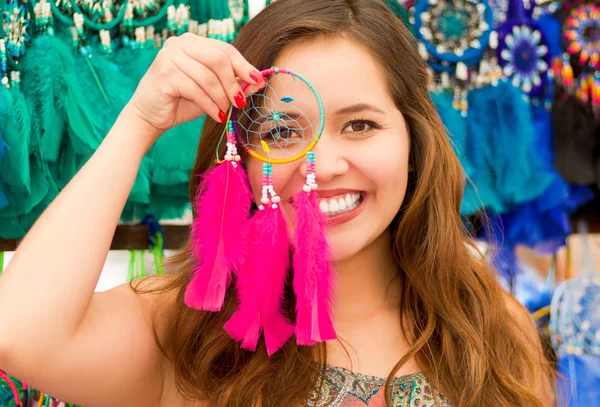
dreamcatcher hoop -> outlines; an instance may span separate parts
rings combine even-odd
[[[250,147],[245,137],[242,133],[240,129],[236,124],[238,121],[238,113],[240,110],[233,106],[230,110],[227,127],[231,132],[232,129],[238,141],[242,146],[246,152],[255,158],[266,163],[275,164],[284,164],[293,162],[307,155],[315,146],[321,137],[325,123],[325,116],[324,105],[321,97],[315,87],[302,75],[293,71],[276,67],[271,67],[260,72],[264,78],[274,75],[286,74],[291,76],[295,79],[302,81],[312,92],[316,99],[319,111],[319,126],[313,139],[302,151],[292,157],[284,158],[274,158],[260,154],[255,150]],[[243,83],[242,90],[244,91],[251,85],[247,83]]]
[[[588,65],[594,70],[600,69],[600,7],[596,4],[585,4],[572,9],[564,24],[563,33],[566,52],[577,60],[583,69]]]
[[[486,0],[462,0],[458,2],[443,0],[436,1],[430,0],[417,2],[415,6],[415,28],[428,53],[438,60],[454,63],[472,61],[481,57],[488,44],[493,27],[493,18],[492,9]]]

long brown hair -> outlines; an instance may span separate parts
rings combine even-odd
[[[534,345],[514,322],[506,307],[504,295],[485,261],[473,251],[474,245],[458,215],[465,181],[463,172],[428,93],[426,70],[411,33],[387,8],[382,0],[278,0],[261,12],[242,29],[234,44],[250,63],[259,68],[270,67],[284,48],[293,42],[324,36],[342,36],[364,46],[385,71],[389,88],[397,107],[405,117],[410,133],[412,171],[405,200],[392,226],[392,249],[401,271],[402,291],[398,317],[411,322],[405,334],[412,346],[390,374],[388,384],[405,362],[415,357],[435,388],[439,389],[450,402],[458,406],[541,406],[534,389],[545,371]],[[263,342],[256,352],[243,351],[224,331],[223,326],[237,306],[233,285],[229,289],[224,309],[217,313],[197,311],[184,306],[183,295],[190,278],[191,262],[187,247],[170,260],[168,267],[174,276],[158,291],[173,294],[164,309],[157,335],[159,346],[171,363],[178,390],[187,398],[208,401],[210,406],[271,407],[304,405],[317,385],[320,371],[326,361],[325,346],[299,347],[291,340],[271,358],[267,356]],[[199,175],[212,166],[223,124],[207,119],[201,138],[189,188],[190,197],[194,197]],[[294,318],[294,296],[288,283],[285,307],[290,318]]]

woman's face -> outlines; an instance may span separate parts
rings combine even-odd
[[[274,65],[302,74],[315,86],[323,101],[325,113],[325,125],[321,138],[314,149],[316,164],[316,180],[321,209],[329,219],[327,233],[334,260],[341,261],[356,254],[376,240],[387,229],[403,202],[407,185],[410,140],[403,116],[397,109],[385,81],[382,69],[365,49],[350,40],[321,38],[313,41],[295,44],[285,49]],[[291,201],[306,182],[306,158],[287,164],[273,165],[273,185],[282,202],[282,207],[292,231],[295,223]],[[261,202],[262,162],[249,156],[246,163],[255,200]],[[273,90],[280,96],[297,90],[285,89],[289,84],[275,82]],[[318,117],[306,110],[312,123],[318,123]]]

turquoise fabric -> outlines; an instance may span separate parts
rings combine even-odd
[[[52,21],[38,13],[35,20],[26,20],[31,38],[25,45],[22,55],[7,54],[7,75],[17,71],[21,81],[10,82],[10,87],[0,86],[0,133],[2,137],[0,167],[0,238],[22,238],[36,219],[92,155],[108,132],[157,54],[164,38],[192,30],[201,34],[202,24],[210,21],[211,31],[203,25],[206,36],[232,42],[237,31],[248,19],[248,0],[156,0],[157,9],[148,11],[147,16],[128,20],[123,12],[126,1],[114,1],[113,20],[102,21],[104,11],[92,19],[87,16],[75,42],[73,35],[73,11],[51,1]],[[160,219],[181,217],[189,207],[187,186],[204,121],[204,117],[170,130],[144,157],[122,216],[123,221],[138,221],[151,214]],[[13,3],[0,2],[3,12],[20,6],[34,16],[34,7],[44,1],[11,0]],[[154,35],[143,39],[123,34],[140,26],[143,34],[159,34],[158,42]],[[189,17],[169,20],[167,10],[170,6],[177,13],[189,10]],[[110,36],[110,47],[100,42],[99,29],[104,29]],[[0,29],[0,39],[7,41],[4,32]]]

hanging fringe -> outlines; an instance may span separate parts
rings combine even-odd
[[[127,282],[130,282],[137,278],[142,278],[146,276],[145,267],[144,250],[130,250],[130,257],[128,269]]]
[[[296,323],[296,333],[297,343],[301,345],[311,345],[336,338],[331,309],[334,294],[333,292],[335,273],[328,259],[329,250],[325,233],[325,220],[319,208],[317,193],[312,189],[309,193],[304,190],[296,195],[293,202],[296,213],[295,243],[293,259],[294,278],[293,285],[297,300],[296,305],[297,316]]]
[[[191,254],[196,263],[192,271],[192,279],[185,292],[185,305],[200,310],[219,311],[224,303],[225,293],[231,279],[231,272],[243,263],[245,255],[244,247],[246,223],[248,218],[252,199],[246,172],[240,165],[232,161],[226,161],[209,171],[199,185],[195,201],[196,216],[193,221],[191,233]]]
[[[164,246],[163,237],[161,233],[156,233],[153,239],[153,244],[150,250],[153,256],[154,263],[155,269],[155,273],[158,275],[164,275],[164,253],[163,255]]]
[[[263,210],[258,210],[250,221],[248,236],[250,244],[247,259],[237,274],[237,288],[240,305],[238,309],[224,327],[228,334],[237,341],[242,341],[241,348],[255,351],[262,329],[264,331],[267,352],[270,356],[283,346],[294,333],[294,328],[281,312],[281,303],[283,296],[285,282],[289,265],[289,243],[286,224],[281,209],[269,207]]]
[[[129,252],[130,256],[128,268],[127,282],[129,283],[130,282],[134,279],[135,275],[135,263],[136,259],[135,250],[130,250]]]

